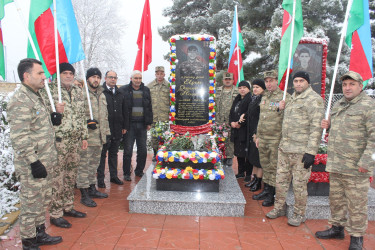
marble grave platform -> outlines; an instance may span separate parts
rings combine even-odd
[[[154,214],[177,215],[208,216],[224,216],[239,217],[244,215],[246,201],[239,186],[231,167],[224,167],[225,175],[225,179],[220,181],[219,188],[219,192],[189,192],[167,191],[156,191],[156,181],[152,176],[154,165],[152,164],[127,198],[129,201],[129,213],[135,213]]]
[[[329,219],[330,217],[329,196],[308,196],[306,214],[307,219]],[[368,194],[368,221],[375,221],[375,189],[370,187]],[[292,189],[290,187],[286,201],[287,207],[287,213],[288,217],[292,216],[293,212],[294,200],[294,195]]]

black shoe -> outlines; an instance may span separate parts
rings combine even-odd
[[[255,192],[261,189],[262,178],[257,178],[257,182],[253,184],[250,188],[251,193],[252,192]]]
[[[140,177],[141,177],[145,174],[142,172],[138,174],[136,172],[135,176]]]
[[[122,185],[125,183],[118,178],[119,177],[113,177],[115,178],[111,178],[110,181],[110,182],[114,183],[118,185]]]
[[[253,195],[252,198],[254,200],[264,200],[266,197],[269,191],[269,185],[265,183],[264,186],[264,190],[260,193],[256,195]]]
[[[124,180],[127,181],[131,181],[131,179],[130,175],[124,175]]]
[[[95,207],[98,205],[89,197],[87,188],[80,188],[81,195],[81,199],[80,202],[84,205],[88,207]]]
[[[63,215],[66,216],[78,218],[82,218],[86,217],[86,213],[80,212],[74,209],[69,210],[71,211],[64,211]]]
[[[95,184],[91,184],[88,189],[88,193],[90,198],[108,198],[108,194],[100,192],[96,189]]]
[[[269,187],[269,190],[263,202],[262,201],[262,206],[269,207],[274,205],[275,199],[275,187],[271,186],[267,186]]]
[[[362,250],[363,248],[363,236],[358,237],[350,236],[350,243],[349,250]]]
[[[254,184],[258,179],[256,175],[253,175],[253,178],[250,182],[245,184],[245,187],[251,187],[253,184],[254,186]]]
[[[35,236],[34,238],[30,238],[22,239],[22,246],[23,250],[40,250],[40,249],[37,244],[37,239]]]
[[[106,188],[106,186],[104,180],[99,180],[98,178],[97,183],[98,188]]]
[[[62,242],[62,237],[60,236],[51,236],[45,232],[45,224],[41,224],[40,226],[36,227],[36,243],[38,246],[43,245],[53,245]],[[69,221],[68,223],[70,224]]]
[[[244,179],[244,182],[250,182],[252,177],[251,175],[246,175]]]
[[[243,173],[238,173],[235,177],[237,178],[235,179],[244,178],[245,176],[245,174]]]
[[[329,239],[333,238],[338,239],[344,239],[345,235],[344,231],[344,227],[342,226],[335,226],[333,225],[332,227],[326,230],[322,231],[317,231],[315,234],[316,237],[322,239]]]
[[[52,224],[58,227],[65,228],[71,228],[72,224],[71,224],[66,220],[62,217],[58,218],[52,218],[51,216],[50,220],[51,224]]]

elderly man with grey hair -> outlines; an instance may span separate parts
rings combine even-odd
[[[153,121],[153,117],[151,97],[149,88],[145,86],[142,80],[142,73],[136,69],[131,75],[131,80],[129,84],[120,88],[120,90],[125,96],[125,101],[127,102],[128,112],[128,117],[125,122],[125,128],[128,132],[124,136],[124,143],[123,166],[124,180],[131,181],[131,173],[130,169],[131,165],[131,160],[133,152],[134,142],[136,142],[137,148],[137,161],[135,171],[134,169],[135,176],[142,177],[145,166],[147,154],[147,130],[149,130]]]

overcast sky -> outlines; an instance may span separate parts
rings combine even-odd
[[[3,36],[4,44],[6,52],[7,80],[11,82],[19,81],[17,74],[17,66],[19,61],[27,56],[27,37],[17,11],[15,4],[12,3],[5,6],[5,16],[2,22]],[[172,0],[150,0],[151,18],[153,41],[153,49],[152,62],[149,66],[149,70],[144,73],[143,82],[148,83],[154,79],[154,70],[155,66],[163,65],[166,70],[166,77],[168,77],[170,72],[169,67],[169,62],[163,59],[163,55],[169,52],[169,44],[161,39],[156,29],[167,24],[169,19],[162,16],[162,11],[164,8],[172,5]],[[144,4],[144,0],[137,1],[131,0],[123,0],[121,5],[123,15],[127,25],[126,32],[122,38],[122,43],[124,47],[129,75],[133,68],[137,51],[137,47],[136,42],[139,30],[140,22]],[[17,0],[20,6],[25,19],[28,20],[28,12],[30,0]],[[128,79],[119,79],[120,84],[128,83]]]

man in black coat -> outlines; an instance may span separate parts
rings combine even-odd
[[[130,173],[131,174],[130,168],[132,155],[133,153],[134,142],[136,142],[137,148],[137,164],[134,171],[136,176],[141,177],[143,176],[143,171],[145,166],[147,154],[147,131],[150,130],[153,119],[152,105],[150,91],[142,82],[142,73],[136,70],[131,73],[131,81],[129,84],[122,87],[120,89],[125,95],[125,99],[129,114],[128,118],[125,122],[125,128],[127,132],[124,137],[124,147],[123,164],[124,180],[131,181]]]
[[[99,166],[97,170],[97,179],[99,188],[106,188],[104,181],[105,174],[104,173],[105,169],[106,155],[108,150],[108,163],[110,174],[110,182],[120,185],[123,185],[123,181],[120,180],[117,175],[117,168],[118,150],[122,136],[122,135],[126,133],[125,122],[128,118],[128,109],[124,98],[124,94],[120,91],[116,85],[118,77],[115,71],[109,70],[105,75],[105,81],[103,84],[104,91],[103,92],[106,98],[107,103],[108,115],[108,120],[111,134],[110,139],[107,143],[103,145],[100,162]]]

